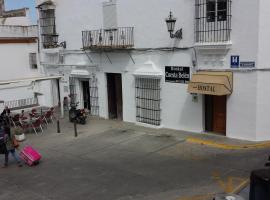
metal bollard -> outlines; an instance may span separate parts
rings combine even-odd
[[[60,127],[60,123],[58,119],[57,121],[57,133],[61,133]]]
[[[77,124],[75,119],[74,122],[74,133],[76,138],[78,136],[77,129]]]

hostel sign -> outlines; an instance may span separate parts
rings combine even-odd
[[[200,84],[202,85],[197,85],[197,88],[195,87],[198,91],[206,92],[215,93],[216,91],[215,85],[206,85]]]
[[[190,67],[171,66],[170,66],[165,66],[165,82],[180,83],[188,83],[190,80]]]

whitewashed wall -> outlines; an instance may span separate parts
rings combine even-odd
[[[134,26],[135,48],[184,47],[194,47],[194,0],[172,0],[168,1],[160,0],[117,0],[117,6],[118,26]],[[214,50],[197,52],[198,62],[197,69],[230,69],[230,55],[239,55],[241,61],[256,61],[256,68],[269,68],[268,60],[269,32],[268,20],[269,16],[267,0],[256,1],[252,0],[238,0],[232,2],[232,27],[231,40],[232,44],[227,50],[219,51]],[[159,68],[163,73],[165,65],[186,66],[193,67],[191,62],[194,53],[190,49],[176,52],[166,53],[157,51],[151,52],[132,52],[132,56],[135,61],[135,65],[126,53],[107,53],[113,63],[111,65],[105,55],[91,54],[92,64],[85,55],[76,53],[66,56],[65,60],[66,64],[75,65],[85,63],[86,65],[97,64],[99,69],[97,73],[99,92],[100,116],[108,118],[108,110],[106,73],[121,73],[123,88],[123,117],[125,121],[135,122],[135,96],[133,71],[150,58]],[[240,139],[257,140],[270,139],[267,132],[269,128],[267,122],[268,114],[263,110],[270,110],[267,100],[269,92],[266,87],[268,72],[256,72],[234,71],[234,90],[232,95],[228,96],[227,109],[227,136]],[[94,30],[102,28],[102,4],[103,0],[56,0],[56,29],[60,36],[59,41],[67,41],[67,50],[79,50],[82,46],[81,39],[81,30]],[[161,83],[162,87],[162,126],[169,128],[202,132],[204,128],[203,104],[202,95],[199,95],[198,102],[193,102],[191,95],[186,92],[187,86],[182,84],[165,83],[163,76]],[[183,28],[183,40],[179,41],[170,38],[164,21],[171,10],[177,19],[176,28]]]

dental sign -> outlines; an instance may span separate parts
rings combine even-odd
[[[188,83],[190,80],[190,67],[174,66],[165,66],[165,82],[180,83]]]

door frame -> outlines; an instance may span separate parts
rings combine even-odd
[[[106,73],[107,92],[107,102],[108,114],[108,118],[111,119],[123,120],[123,100],[122,75],[121,73]],[[111,98],[115,99],[114,100],[113,105],[114,103],[114,108],[110,107],[112,106],[110,99]],[[120,80],[120,84],[117,88],[117,82],[116,84],[117,78]],[[109,81],[113,82],[114,85],[111,88],[109,85]],[[111,111],[114,110],[113,113],[114,111],[113,115],[115,115],[115,117],[111,115]],[[119,93],[117,93],[117,89],[120,89]],[[120,107],[119,109],[118,103],[121,103]],[[112,92],[113,93],[115,94],[112,96],[110,96]],[[117,94],[119,94],[120,92],[120,96],[118,98]],[[115,91],[110,91],[110,89],[113,90]],[[109,79],[110,77],[110,81]],[[119,111],[120,110],[120,113]]]

